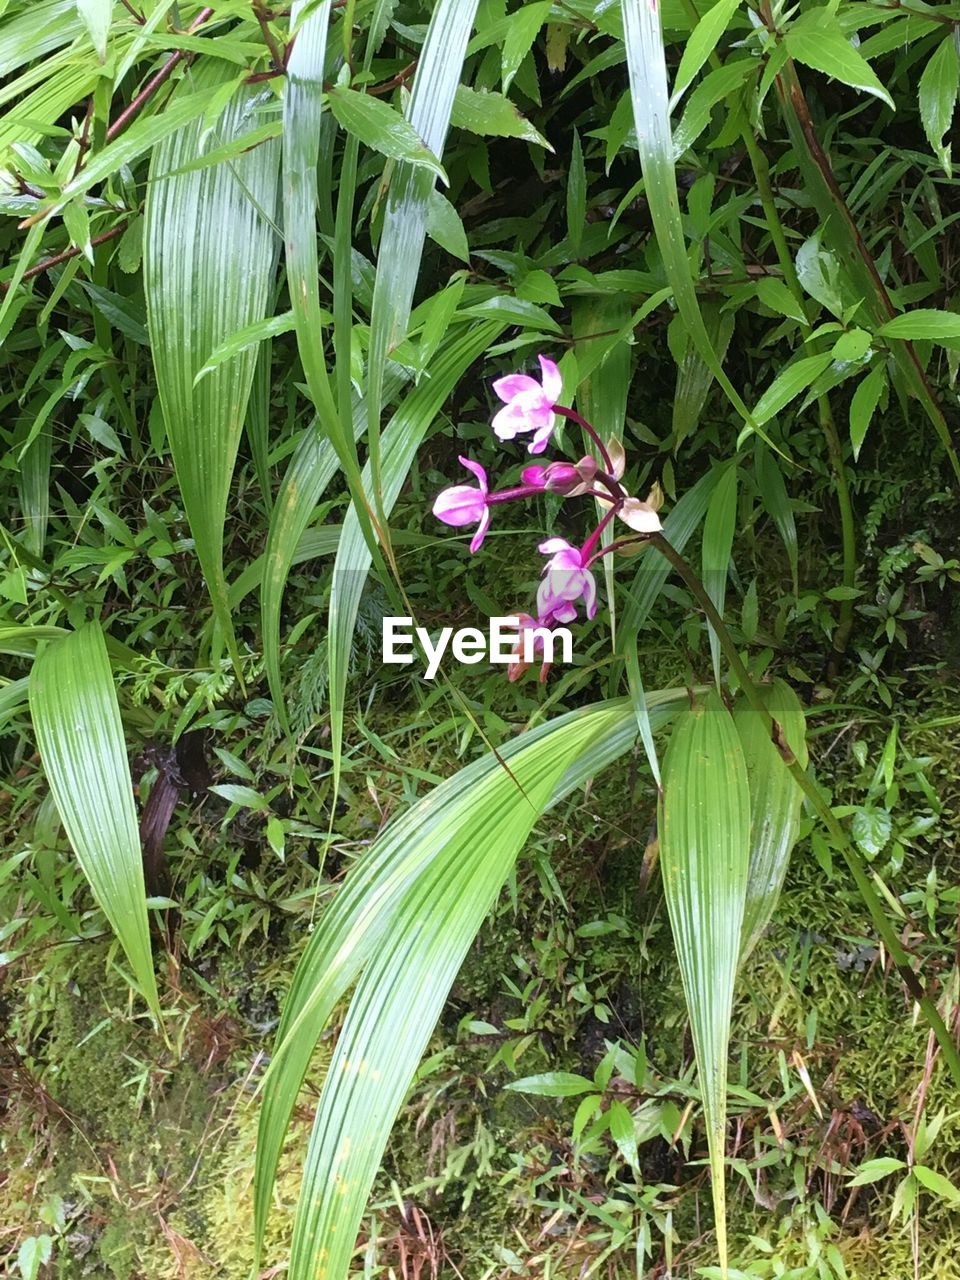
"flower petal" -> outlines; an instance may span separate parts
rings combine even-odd
[[[482,465],[463,456],[459,456],[459,461],[463,466],[474,474],[479,482],[480,493],[484,495],[488,492],[487,474]]]
[[[659,531],[662,527],[660,519],[656,511],[649,505],[635,498],[630,497],[626,499],[619,513],[620,518],[630,527],[639,533],[653,533]]]
[[[546,483],[547,468],[539,465],[535,465],[524,468],[521,474],[521,480],[523,484],[533,486],[537,488],[544,488]]]
[[[528,429],[525,414],[514,405],[508,404],[496,414],[492,420],[492,425],[495,435],[502,441],[512,440],[519,433]]]
[[[484,506],[483,512],[480,518],[479,524],[470,543],[469,549],[471,553],[475,553],[479,549],[490,526],[490,512],[489,507]]]
[[[487,510],[483,495],[475,486],[459,485],[445,489],[437,496],[432,509],[434,515],[443,522],[451,526],[458,527],[480,521]]]
[[[584,573],[583,592],[582,592],[587,615],[588,619],[593,619],[597,611],[597,594],[596,583],[593,574],[588,571]]]
[[[554,554],[560,551],[573,549],[568,541],[559,537],[553,537],[540,544],[538,550],[543,554]]]
[[[544,452],[553,432],[556,421],[555,415],[551,411],[544,424],[537,427],[535,434],[528,448],[528,452],[535,455]]]
[[[494,391],[501,400],[508,403],[523,392],[535,391],[539,392],[541,388],[534,378],[529,375],[519,373],[506,376],[493,382],[492,387]]]
[[[543,392],[552,405],[557,403],[562,393],[563,385],[563,378],[556,363],[541,354],[538,358],[541,367]]]

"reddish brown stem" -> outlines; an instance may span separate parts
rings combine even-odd
[[[22,277],[23,281],[41,274],[54,267],[77,256],[83,252],[82,248],[73,246],[68,249],[44,260],[25,271]],[[128,224],[124,222],[104,233],[91,239],[91,245],[95,247],[119,236],[126,230]],[[8,290],[9,284],[5,282],[0,282],[0,287],[4,291]]]
[[[109,143],[132,122],[146,104],[169,77],[174,69],[187,55],[187,51],[179,50],[173,53],[164,65],[108,128],[106,138]],[[214,14],[214,7],[205,7],[200,13],[188,29],[187,34],[192,34]]]

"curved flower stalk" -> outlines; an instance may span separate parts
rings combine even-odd
[[[577,422],[594,443],[598,456],[586,455],[577,462],[556,461],[524,467],[519,485],[491,491],[484,467],[462,455],[459,460],[478,480],[477,486],[462,484],[443,489],[434,502],[432,514],[451,527],[477,525],[469,546],[472,554],[479,549],[491,524],[491,507],[548,492],[565,497],[588,495],[598,499],[605,513],[579,547],[560,537],[548,538],[539,545],[540,553],[549,556],[537,594],[537,617],[520,612],[518,645],[507,675],[513,681],[530,665],[521,660],[523,631],[530,628],[541,630],[576,620],[580,602],[588,619],[593,619],[597,610],[597,586],[591,567],[602,556],[645,539],[662,529],[658,513],[662,495],[657,487],[644,502],[630,495],[621,484],[627,460],[620,440],[603,441],[593,426],[573,410],[558,403],[563,381],[555,362],[540,355],[541,381],[520,372],[494,381],[493,389],[504,404],[491,421],[495,436],[504,442],[532,432],[528,453],[539,454],[545,451],[560,416]],[[623,520],[633,535],[601,545],[602,531],[615,519]],[[550,664],[543,665],[540,678],[545,679]]]

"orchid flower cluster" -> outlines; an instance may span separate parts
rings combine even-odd
[[[595,444],[599,458],[588,454],[575,463],[558,461],[524,467],[519,485],[497,490],[489,489],[487,473],[479,463],[462,456],[458,460],[476,478],[476,484],[459,484],[441,491],[433,505],[433,515],[453,527],[476,526],[469,546],[472,554],[480,548],[490,527],[492,507],[547,492],[566,497],[592,495],[605,509],[598,523],[579,547],[560,537],[547,538],[538,548],[547,558],[536,600],[537,618],[521,612],[515,659],[508,668],[509,679],[515,680],[529,664],[522,662],[524,631],[534,631],[534,650],[543,650],[542,632],[577,619],[579,603],[590,620],[597,612],[597,589],[592,567],[602,556],[661,530],[655,495],[643,502],[629,495],[620,483],[626,460],[621,444],[615,438],[605,444],[592,426],[575,411],[558,403],[562,390],[562,376],[555,362],[540,354],[541,380],[518,372],[494,381],[493,390],[504,405],[491,420],[494,433],[503,442],[532,432],[527,452],[538,456],[545,451],[560,416],[578,423]],[[634,531],[632,536],[601,545],[603,532],[616,517]],[[549,666],[543,665],[540,678],[544,681]]]

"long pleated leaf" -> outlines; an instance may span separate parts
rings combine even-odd
[[[664,758],[659,830],[661,864],[665,897],[684,987],[697,1065],[708,1143],[718,1251],[722,1272],[727,1273],[724,1159],[727,1069],[730,1023],[746,893],[750,850],[750,799],[744,754],[732,718],[717,691],[712,689],[679,716]]]
[[[50,643],[38,656],[29,675],[29,702],[41,761],[65,830],[95,898],[107,918],[128,959],[135,982],[156,1017],[160,1014],[150,946],[140,840],[127,753],[110,663],[102,631],[95,622]]]
[[[785,765],[781,750],[789,750],[805,769],[808,762],[804,710],[794,690],[778,677],[768,685],[760,685],[759,691],[770,715],[782,731],[783,744],[775,745],[759,714],[742,698],[734,710],[734,722],[742,745],[749,781],[751,809],[751,840],[749,873],[742,929],[741,964],[746,960],[772,918],[782,887],[798,832],[803,794]]]
[[[649,0],[621,0],[625,45],[636,134],[647,201],[665,269],[690,340],[748,428],[758,430],[744,402],[724,372],[706,328],[697,299],[680,213],[669,114],[669,100],[665,55],[658,4]]]
[[[265,99],[246,86],[234,95],[214,131],[206,132],[196,120],[161,142],[153,154],[146,206],[144,273],[150,334],[157,384],[173,461],[186,512],[216,616],[235,662],[239,664],[223,567],[223,551],[228,497],[255,370],[256,348],[249,345],[195,381],[210,356],[240,330],[264,318],[270,297],[278,247],[275,224],[280,146],[272,139],[227,162],[162,178],[210,148],[245,135],[263,124]],[[222,71],[203,66],[195,73],[208,95],[223,83]]]
[[[399,819],[354,867],[307,946],[285,1002],[274,1060],[268,1073],[261,1110],[255,1200],[258,1239],[262,1239],[280,1149],[312,1051],[334,1007],[367,964],[371,966],[356,993],[325,1088],[304,1181],[292,1274],[313,1275],[311,1264],[328,1266],[327,1280],[342,1274],[389,1128],[460,961],[536,816],[630,747],[637,733],[633,710],[626,699],[578,710],[533,730],[501,749],[510,773],[496,756],[485,755],[442,784]],[[663,728],[687,695],[669,691],[649,695],[649,715],[654,728]]]

